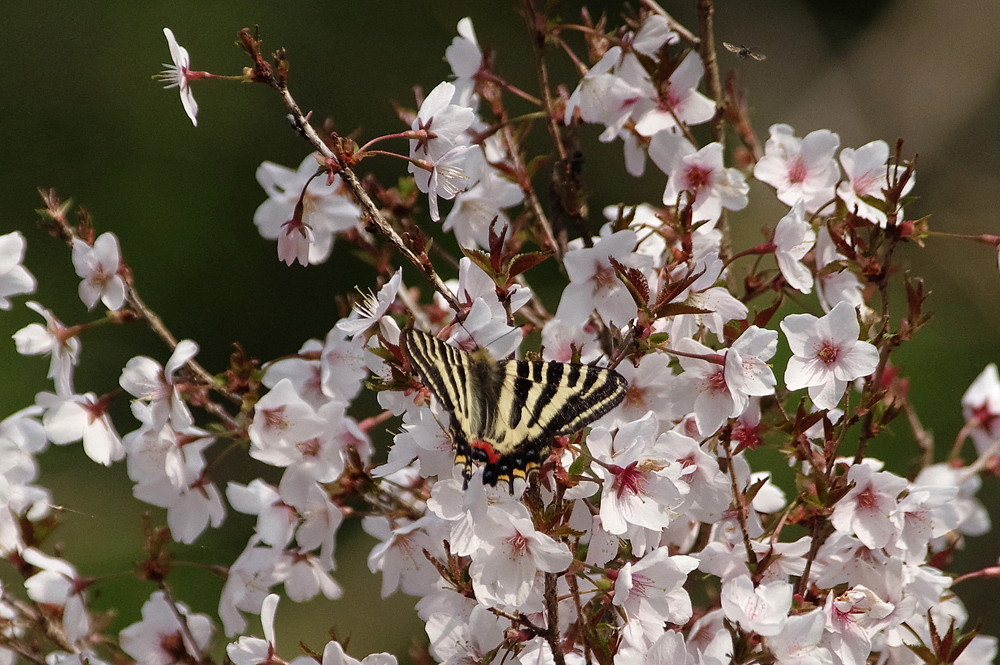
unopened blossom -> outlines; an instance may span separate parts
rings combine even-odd
[[[79,286],[79,296],[88,309],[93,309],[99,299],[109,310],[118,310],[124,305],[126,294],[124,281],[118,273],[121,265],[121,255],[117,237],[112,233],[104,233],[97,238],[92,246],[77,237],[73,239],[72,259],[77,275],[83,279]]]
[[[843,532],[853,533],[871,550],[885,547],[897,538],[902,527],[901,518],[896,512],[898,497],[908,486],[907,480],[886,471],[875,471],[870,465],[862,463],[852,466],[848,473],[848,480],[853,486],[849,492],[836,503],[831,520],[834,527]]]
[[[832,201],[839,176],[839,168],[834,156],[839,144],[839,135],[824,129],[814,131],[801,138],[795,137],[793,128],[785,124],[775,124],[770,127],[770,136],[765,145],[765,154],[754,167],[754,177],[776,188],[778,199],[790,207],[800,203],[806,212],[813,213]]]
[[[889,155],[889,146],[884,140],[875,140],[857,149],[846,148],[841,151],[840,160],[847,179],[838,185],[836,192],[850,212],[879,226],[885,227],[888,221],[887,212],[883,209],[863,200],[868,197],[884,202],[887,191],[895,179],[901,176],[905,169],[897,165],[888,165]],[[902,190],[901,196],[908,194],[915,182],[912,173]]]
[[[30,301],[25,304],[45,319],[45,325],[33,323],[17,331],[13,336],[18,353],[25,355],[50,355],[50,364],[47,376],[54,381],[57,395],[67,396],[73,393],[72,384],[72,374],[74,366],[78,363],[81,346],[77,333],[58,320],[51,311],[34,301]]]
[[[198,107],[189,84],[190,78],[190,58],[187,50],[178,44],[172,31],[168,28],[163,28],[163,33],[166,38],[173,64],[162,64],[165,68],[158,76],[166,83],[165,88],[178,87],[183,108],[193,124],[197,127],[197,117]]]
[[[176,665],[201,659],[210,642],[213,631],[212,622],[206,614],[194,613],[183,603],[174,603],[161,591],[155,591],[141,608],[142,620],[128,626],[119,633],[119,644],[122,650],[138,662],[148,665]]]
[[[879,362],[879,353],[874,345],[858,339],[860,328],[854,308],[845,302],[841,302],[823,317],[818,318],[810,314],[791,314],[780,323],[794,355],[789,361],[785,374],[785,382],[788,389],[793,390],[807,387],[811,398],[818,408],[831,409],[837,406],[850,381],[873,374]]]
[[[307,155],[296,170],[268,161],[263,162],[256,171],[256,178],[268,197],[255,211],[253,220],[262,238],[279,240],[279,255],[288,258],[299,256],[304,242],[308,247],[308,263],[313,265],[325,262],[330,257],[335,234],[355,227],[360,219],[360,208],[346,196],[339,174],[330,179],[324,174],[318,175],[319,163],[315,155]]]
[[[796,204],[776,225],[774,234],[775,256],[782,275],[790,286],[804,293],[811,293],[813,285],[812,273],[801,261],[812,248],[816,240],[816,233],[810,224],[804,219],[802,204]]]
[[[963,414],[967,422],[975,422],[970,434],[980,455],[984,454],[1000,437],[1000,377],[995,363],[989,363],[968,388],[962,398]]]
[[[10,296],[33,293],[37,286],[35,278],[22,264],[24,258],[26,243],[23,235],[18,231],[0,235],[0,309],[7,310],[11,308]]]
[[[459,20],[457,27],[458,36],[454,37],[451,43],[445,51],[445,58],[455,76],[453,101],[460,106],[473,106],[476,82],[475,77],[482,65],[483,55],[477,39],[471,19],[466,17]]]
[[[679,164],[668,175],[668,181],[663,196],[663,204],[670,206],[677,205],[681,192],[686,192],[691,198],[693,220],[715,222],[720,216],[723,209],[732,210],[740,210],[747,206],[749,189],[744,177],[737,169],[724,167],[722,144],[713,142],[696,151],[682,157]]]

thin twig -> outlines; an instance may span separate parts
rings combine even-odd
[[[326,159],[337,165],[338,173],[356,201],[361,207],[378,232],[393,244],[400,253],[428,279],[457,315],[461,318],[463,311],[461,306],[428,261],[424,261],[411,250],[383,216],[362,186],[354,171],[345,164],[339,156],[334,153],[318,134],[291,94],[287,86],[273,78],[271,84],[278,92],[291,115],[293,124],[302,136]]]

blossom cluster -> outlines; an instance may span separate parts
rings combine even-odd
[[[381,257],[380,242],[411,258],[436,291],[430,299],[384,259],[382,283],[333,324],[324,339],[307,339],[297,352],[261,365],[237,354],[226,371],[212,377],[198,363],[196,342],[172,340],[166,362],[140,355],[123,366],[118,387],[102,395],[76,388],[84,324],[68,327],[40,303],[25,303],[43,318],[14,335],[19,354],[48,356],[53,389],[0,423],[0,553],[19,564],[27,597],[61,637],[42,657],[50,663],[204,663],[217,624],[170,595],[164,548],[152,533],[142,576],[161,583],[136,622],[109,638],[88,608],[89,580],[67,560],[46,552],[31,525],[50,517],[50,491],[38,484],[38,458],[48,446],[81,443],[91,461],[107,466],[123,461],[136,499],[164,509],[168,539],[187,544],[225,523],[227,508],[257,517],[242,553],[229,563],[217,611],[233,663],[357,663],[336,640],[286,661],[279,658],[274,619],[281,596],[295,602],[344,593],[335,578],[337,531],[355,514],[376,543],[368,556],[369,570],[381,576],[381,594],[408,593],[426,627],[426,657],[437,662],[718,664],[754,662],[831,665],[991,662],[998,640],[963,630],[968,618],[948,566],[950,552],[992,528],[976,492],[1000,451],[1000,376],[989,365],[960,400],[976,461],[928,459],[915,474],[902,476],[875,457],[878,432],[909,406],[891,352],[926,323],[920,287],[907,284],[907,319],[893,320],[888,309],[891,249],[922,232],[902,211],[915,182],[913,166],[883,141],[842,149],[837,134],[822,128],[799,137],[791,126],[776,123],[748,168],[733,167],[721,134],[700,143],[692,129],[717,119],[721,102],[703,93],[706,63],[668,16],[652,13],[587,43],[597,61],[545,112],[562,133],[596,131],[605,144],[621,140],[628,174],[664,184],[657,202],[624,201],[604,208],[599,227],[570,203],[580,193],[572,181],[555,182],[561,213],[586,229],[568,242],[540,207],[517,133],[499,120],[507,87],[480,48],[470,19],[463,19],[445,55],[453,73],[404,116],[407,169],[439,229],[421,223],[417,197],[388,196],[380,209],[352,174],[366,149],[327,136],[295,170],[265,161],[256,176],[267,197],[252,221],[287,265],[324,263],[336,240]],[[493,487],[454,464],[455,418],[414,371],[400,335],[409,324],[437,334],[459,350],[557,363],[585,362],[615,369],[629,385],[623,401],[581,433],[555,439],[537,474]],[[69,245],[86,308],[102,303],[115,323],[156,320],[137,294],[116,236],[69,223],[64,208],[50,196],[45,221]],[[787,209],[756,248],[730,249],[728,229],[748,203],[750,177],[768,185]],[[24,264],[25,238],[15,232],[0,237],[0,308],[36,288]],[[224,446],[236,442],[260,465],[281,469],[276,485],[255,477],[220,488],[209,470]],[[31,615],[5,591],[0,598],[0,665],[36,643]],[[197,112],[190,83],[214,76],[189,70],[189,55],[165,29],[174,63],[164,73],[194,123]],[[463,252],[452,280],[441,280],[426,236],[452,233]],[[546,304],[531,285],[538,265],[550,257],[560,264],[558,302]],[[762,447],[782,453],[796,482],[781,488],[758,464]],[[128,395],[135,423],[121,436],[107,409],[118,395]],[[375,390],[382,413],[358,421],[353,407],[364,389]],[[396,423],[384,461],[368,435],[382,422]],[[247,635],[247,614],[261,616],[264,638]],[[395,663],[394,656],[373,653],[363,664]],[[257,69],[249,80],[277,85]],[[470,410],[481,396],[465,390]]]

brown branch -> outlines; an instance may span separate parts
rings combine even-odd
[[[333,151],[319,135],[290,92],[284,75],[287,65],[282,52],[277,57],[278,73],[261,57],[260,42],[252,37],[249,29],[245,28],[239,34],[241,44],[253,59],[255,64],[253,80],[267,84],[278,92],[290,114],[290,120],[294,127],[326,161],[334,165],[342,180],[377,232],[390,242],[402,255],[424,275],[447,302],[460,319],[463,315],[463,309],[455,297],[437,274],[431,263],[413,252],[383,216],[362,186],[356,175],[342,157]]]

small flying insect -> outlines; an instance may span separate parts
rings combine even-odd
[[[742,58],[751,58],[758,61],[762,61],[766,59],[766,55],[755,51],[749,47],[740,45],[735,45],[728,42],[723,42],[724,47],[729,51],[736,54]]]

